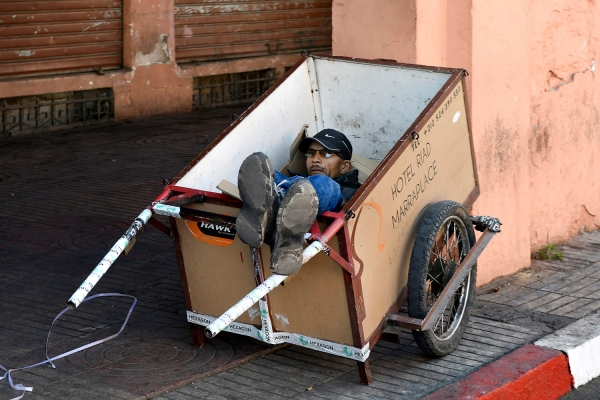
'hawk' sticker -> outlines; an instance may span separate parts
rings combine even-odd
[[[185,220],[185,223],[194,238],[198,240],[212,245],[221,246],[228,246],[232,244],[236,234],[235,225],[235,218],[222,216],[217,217],[219,218],[206,218],[208,217],[194,218],[198,220]]]

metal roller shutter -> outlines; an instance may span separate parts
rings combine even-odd
[[[0,0],[0,77],[8,77],[40,75],[69,72],[117,69],[121,68],[123,41],[122,24],[123,0],[74,0],[30,1]]]
[[[331,15],[332,1],[313,0],[299,1],[262,1],[240,0],[219,1],[211,0],[175,0],[176,59],[178,63],[218,60],[262,56],[274,54],[296,53],[303,50],[312,51],[331,51]]]

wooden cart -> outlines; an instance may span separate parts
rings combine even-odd
[[[175,178],[153,204],[153,212],[169,215],[184,292],[188,318],[196,346],[204,343],[203,327],[209,325],[270,276],[268,245],[254,251],[235,235],[235,220],[242,202],[216,188],[223,179],[236,183],[240,162],[252,152],[263,151],[278,168],[290,161],[290,146],[304,124],[308,137],[327,127],[344,132],[352,142],[359,165],[370,165],[373,170],[363,174],[364,184],[341,211],[322,214],[307,236],[307,244],[319,243],[318,254],[303,265],[302,269],[226,326],[228,331],[273,344],[286,342],[357,360],[362,383],[371,383],[368,355],[388,322],[411,328],[419,345],[427,354],[441,356],[454,350],[467,323],[475,287],[475,260],[494,233],[487,229],[477,243],[468,211],[479,194],[479,190],[465,94],[465,70],[401,64],[385,60],[368,60],[307,54]],[[408,315],[397,312],[408,301]]]

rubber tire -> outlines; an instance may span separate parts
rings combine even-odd
[[[424,319],[431,305],[427,306],[427,288],[428,270],[435,267],[434,263],[429,263],[438,233],[447,219],[452,217],[454,221],[460,220],[464,225],[468,239],[468,248],[463,249],[463,258],[475,243],[475,233],[468,212],[461,204],[451,201],[443,201],[432,205],[426,210],[418,230],[412,252],[410,262],[407,288],[408,292],[408,312],[410,317]],[[462,315],[453,328],[454,332],[450,336],[441,338],[436,335],[433,329],[426,331],[412,331],[415,340],[421,350],[428,356],[438,357],[450,354],[458,344],[466,327],[469,318],[473,300],[476,278],[476,265],[474,265],[465,280],[470,278],[466,292],[466,300],[463,304]],[[447,280],[435,289],[444,288]],[[462,285],[455,293],[461,291]]]

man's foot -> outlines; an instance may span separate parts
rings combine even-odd
[[[273,175],[274,171],[271,163],[266,155],[260,152],[252,154],[245,159],[241,165],[238,176],[238,186],[243,205],[236,221],[236,227],[237,233],[241,240],[252,247],[256,248],[260,247],[265,238],[265,233],[272,229],[275,220],[274,215],[275,191]]]
[[[271,269],[274,273],[282,275],[292,275],[299,271],[302,265],[302,259],[304,235],[310,228],[316,218],[318,210],[318,198],[315,190],[311,183],[307,180],[300,180],[292,185],[287,191],[280,205],[277,213],[275,238],[271,258]]]

